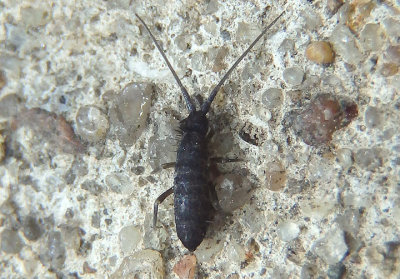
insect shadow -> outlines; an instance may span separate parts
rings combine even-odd
[[[190,251],[194,251],[204,239],[208,227],[213,218],[215,211],[219,209],[217,194],[214,187],[209,179],[209,156],[207,147],[210,139],[208,135],[209,127],[208,120],[206,116],[215,97],[220,89],[231,73],[255,45],[278,20],[285,13],[283,12],[273,20],[250,45],[236,61],[222,78],[212,91],[209,96],[201,105],[199,109],[196,108],[186,89],[183,85],[159,44],[144,21],[136,14],[137,17],[146,29],[174,77],[180,88],[189,113],[188,117],[180,121],[181,140],[178,146],[177,155],[175,166],[175,173],[174,186],[170,188],[159,196],[154,203],[154,208],[153,227],[156,227],[158,209],[158,205],[167,198],[170,194],[174,193],[174,206],[175,222],[177,234],[183,245]]]

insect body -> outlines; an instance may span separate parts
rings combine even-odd
[[[154,205],[154,213],[153,226],[155,227],[157,219],[158,206],[165,198],[174,192],[174,206],[176,230],[179,238],[188,250],[193,251],[198,247],[204,238],[209,223],[213,217],[213,197],[217,202],[215,191],[208,178],[208,160],[207,143],[208,121],[206,116],[217,93],[225,81],[240,62],[267,31],[283,14],[282,13],[272,21],[244,52],[231,67],[212,91],[206,101],[202,104],[200,109],[197,110],[190,97],[157,41],[143,20],[136,13],[136,15],[148,32],[157,48],[163,57],[168,67],[172,73],[181,90],[189,112],[189,116],[180,122],[180,128],[182,132],[182,138],[178,148],[175,169],[175,175],[174,186],[169,189],[158,197]]]

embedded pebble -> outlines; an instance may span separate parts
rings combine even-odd
[[[223,246],[223,241],[212,239],[207,238],[202,241],[202,242],[197,248],[194,252],[199,262],[209,262],[215,255],[221,251],[224,245]]]
[[[386,51],[386,58],[390,61],[397,64],[398,65],[400,65],[400,45],[396,45],[398,46],[389,46]]]
[[[289,221],[286,221],[278,224],[277,231],[278,237],[282,240],[287,242],[292,240],[298,237],[300,230],[297,224]]]
[[[284,39],[279,47],[279,49],[278,50],[283,53],[293,53],[295,49],[295,42],[293,40],[289,39]]]
[[[229,260],[231,262],[235,263],[236,265],[240,265],[246,258],[246,252],[243,246],[239,244],[234,241],[230,241],[228,244],[228,246],[226,248],[226,256]]]
[[[100,228],[101,217],[100,212],[97,211],[96,213],[95,211],[91,217],[91,226],[95,228]]]
[[[346,273],[346,266],[341,262],[338,263],[330,266],[327,272],[327,275],[329,279],[339,279],[344,278],[344,276]]]
[[[130,225],[132,226],[127,226],[122,228],[119,234],[120,247],[122,252],[125,253],[130,253],[134,251],[139,245],[142,240],[142,234],[139,227],[138,226]]]
[[[39,223],[38,222],[35,217],[31,216],[28,216],[24,218],[23,225],[23,231],[24,235],[28,240],[35,241],[39,239],[42,235],[43,234],[43,230]]]
[[[344,148],[338,150],[336,156],[336,160],[343,170],[347,170],[348,169],[352,166],[353,162],[352,155],[352,151],[349,149]]]
[[[249,201],[251,192],[252,186],[251,182],[244,176],[238,173],[232,173],[228,174],[222,175],[216,178],[215,183],[215,187],[219,201],[220,205],[225,212],[233,212],[234,210],[239,208]]]
[[[397,40],[400,36],[400,21],[396,20],[395,19],[390,17],[383,20],[383,24],[387,35],[388,37],[392,37],[394,40],[395,41],[399,41]]]
[[[9,118],[16,116],[22,107],[21,100],[21,98],[16,94],[10,94],[3,96],[0,100],[0,117]]]
[[[38,108],[33,108],[19,113],[11,125],[14,130],[16,130],[21,127],[28,127],[34,132],[40,142],[46,142],[53,148],[59,149],[64,152],[72,154],[84,152],[85,148],[77,138],[70,124],[65,119],[63,116]]]
[[[321,18],[319,14],[312,11],[314,10],[311,9],[306,9],[302,14],[303,19],[304,17],[304,27],[309,30],[314,30],[321,26],[322,22],[321,23]]]
[[[271,120],[272,115],[270,110],[266,108],[261,104],[257,104],[254,109],[254,113],[257,118],[264,122],[267,122]]]
[[[306,57],[310,60],[317,63],[322,64],[329,64],[333,62],[334,58],[334,53],[329,43],[324,41],[321,41],[317,42],[313,42],[309,44],[306,50]]]
[[[163,225],[160,225],[160,222],[158,221],[156,228],[153,228],[153,214],[148,213],[150,214],[146,214],[144,225],[144,228],[145,232],[143,242],[146,249],[152,249],[160,251],[165,249],[169,235],[167,231]]]
[[[214,64],[212,68],[212,71],[215,72],[219,72],[226,68],[226,64],[224,63],[224,59],[228,52],[228,48],[226,47],[220,47],[214,59]]]
[[[210,150],[214,151],[213,152],[212,154],[217,154],[215,155],[221,156],[225,155],[233,150],[234,144],[234,138],[233,133],[229,132],[225,133],[218,133],[213,136],[211,140],[210,146]]]
[[[297,86],[301,84],[303,82],[304,76],[304,72],[301,68],[297,67],[291,67],[293,68],[288,68],[283,71],[283,78],[285,81],[287,83],[293,86]]]
[[[123,145],[130,145],[140,136],[146,125],[146,121],[148,117],[151,103],[151,95],[153,91],[152,85],[145,83],[130,83],[118,94],[110,98],[110,110],[109,108],[110,128],[111,132],[117,136],[117,137]]]
[[[261,100],[263,105],[270,109],[278,109],[282,102],[283,95],[282,94],[282,90],[277,88],[268,88],[262,95],[262,100]]]
[[[48,233],[45,245],[42,247],[42,251],[39,258],[42,264],[53,269],[59,269],[63,267],[66,257],[66,250],[64,245],[64,241],[59,231],[52,231]]]
[[[363,26],[364,26],[366,18],[370,15],[371,11],[375,8],[375,2],[371,0],[354,0],[349,3],[349,7],[346,21],[346,25],[355,33],[358,33]]]
[[[107,132],[109,127],[109,123],[106,114],[101,111],[98,107],[94,106],[86,106],[79,108],[76,118],[77,128],[77,133],[85,140],[89,142],[97,142],[105,138]]]
[[[332,139],[332,134],[337,130],[347,126],[358,114],[358,107],[354,102],[343,99],[344,100],[339,100],[334,95],[322,94],[315,97],[308,106],[307,106],[301,111],[294,111],[290,113],[294,114],[289,118],[289,121],[296,134],[301,137],[306,144],[314,146],[328,142]]]
[[[343,4],[344,1],[342,0],[328,0],[324,3],[326,3],[326,9],[329,15],[332,16],[334,15]]]
[[[339,225],[339,226],[343,231],[351,233],[354,236],[356,236],[360,229],[360,214],[358,210],[346,209],[344,213],[337,216],[336,220],[335,220]]]
[[[61,231],[61,237],[64,242],[65,248],[75,250],[73,251],[78,252],[81,247],[82,243],[81,244],[82,238],[81,240],[82,231],[79,227],[70,225],[63,224],[59,226],[59,227]]]
[[[236,34],[236,37],[238,42],[246,43],[250,43],[260,34],[261,30],[254,24],[250,24],[242,22],[239,22]]]
[[[128,176],[122,173],[115,172],[117,173],[113,173],[106,176],[105,181],[106,184],[110,190],[116,193],[128,196],[131,195],[135,188],[133,183],[131,183]]]
[[[2,231],[1,236],[1,250],[6,253],[11,254],[15,254],[20,252],[24,245],[24,244],[19,236],[17,231],[8,229],[6,229]]]
[[[174,162],[176,161],[176,140],[172,138],[160,139],[154,136],[149,139],[148,156],[150,161],[150,165],[154,171],[161,168],[163,164]]]
[[[370,106],[366,109],[364,118],[366,126],[369,128],[377,128],[382,127],[382,126],[384,122],[383,115],[382,111],[375,107]]]
[[[44,6],[38,7],[33,7],[27,6],[29,7],[24,7],[20,9],[20,13],[22,21],[26,27],[37,27],[42,26],[46,24],[50,21],[51,17],[51,14],[46,10]]]
[[[366,25],[365,26],[360,35],[360,41],[362,46],[365,51],[375,51],[380,50],[383,45],[384,41],[383,33],[381,29],[379,24],[375,24],[371,23]]]
[[[173,268],[173,271],[177,274],[180,279],[193,279],[195,275],[196,269],[197,260],[195,255],[186,255],[178,262],[177,262]]]
[[[335,229],[327,233],[325,237],[317,241],[314,246],[314,250],[317,255],[328,264],[332,265],[337,263],[341,261],[347,252],[348,248],[345,241],[343,231],[339,229]]]
[[[286,183],[286,172],[284,168],[280,162],[276,161],[274,162],[270,162],[263,168],[264,170],[265,175],[266,179],[266,186],[269,190],[274,191],[280,191],[285,187]]]
[[[396,75],[399,71],[399,66],[397,64],[393,63],[384,63],[381,68],[380,70],[380,74],[385,77],[388,77]]]
[[[372,171],[382,166],[383,162],[382,154],[381,153],[379,149],[375,148],[362,148],[357,151],[354,155],[354,159],[355,161],[360,167],[369,171]]]
[[[354,36],[348,28],[347,26],[343,25],[339,25],[335,27],[332,33],[330,40],[333,45],[336,54],[342,57],[344,61],[350,64],[357,64],[363,60],[362,54],[356,45],[356,41]]]
[[[175,38],[175,43],[180,50],[185,50],[190,48],[190,44],[191,38],[192,37],[182,34]]]
[[[68,170],[64,176],[64,178],[67,184],[71,184],[75,181],[76,177],[84,177],[88,172],[88,167],[85,161],[78,157],[79,158],[76,158],[72,164],[70,169]]]
[[[122,262],[118,269],[112,274],[110,278],[116,278],[114,279],[125,278],[129,279],[140,278],[145,278],[160,279],[164,278],[165,273],[163,260],[161,254],[156,251],[147,249],[145,250],[139,251],[130,256],[125,257]]]
[[[245,205],[243,210],[242,212],[242,216],[240,219],[241,224],[245,227],[252,233],[257,233],[261,231],[263,229],[264,225],[264,217],[261,212],[253,207]]]
[[[85,180],[81,185],[81,189],[85,190],[91,193],[91,194],[96,196],[102,193],[103,189],[103,186],[98,183],[94,180]]]

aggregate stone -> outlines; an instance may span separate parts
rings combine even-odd
[[[64,240],[62,239],[61,232],[57,231],[52,231],[48,233],[48,235],[45,244],[42,248],[42,251],[39,257],[42,264],[46,266],[51,268],[58,269],[62,268],[66,259],[66,250],[64,244]]]
[[[304,72],[301,68],[297,67],[291,67],[293,68],[288,68],[283,71],[283,78],[285,81],[287,83],[293,86],[297,86],[301,84],[303,82],[304,76]]]
[[[13,230],[7,229],[5,229],[1,234],[1,250],[6,253],[11,254],[15,254],[20,252],[24,245],[23,241],[21,239],[18,234],[18,232]]]
[[[119,234],[120,247],[123,253],[130,253],[134,251],[138,246],[142,240],[142,235],[139,227],[132,225],[130,225],[122,228]]]
[[[127,279],[144,278],[160,279],[164,278],[164,263],[162,257],[160,253],[156,251],[147,249],[145,250],[139,251],[130,256],[125,257],[122,262],[118,269],[112,274],[110,278],[125,278]]]
[[[346,254],[348,250],[347,246],[345,242],[344,235],[343,231],[339,229],[334,229],[326,234],[326,236],[315,243],[314,246],[315,253],[323,260],[328,264],[332,265],[337,263],[343,259]]]
[[[335,53],[343,58],[347,63],[352,64],[358,64],[363,60],[363,56],[356,44],[356,41],[354,36],[350,31],[347,26],[343,25],[337,25],[333,31],[330,40],[334,47]]]
[[[24,236],[28,239],[32,241],[36,241],[37,240],[41,237],[43,233],[43,229],[40,224],[35,217],[31,216],[28,216],[24,218],[23,225],[23,230]]]
[[[145,83],[129,83],[119,94],[115,94],[110,100],[109,116],[111,125],[111,132],[116,135],[123,145],[131,145],[140,135],[146,126],[146,121],[148,117],[149,113],[153,88],[151,84]]]
[[[89,142],[97,142],[105,138],[106,134],[108,130],[109,126],[108,120],[106,114],[101,111],[98,107],[94,106],[84,106],[79,109],[76,117],[77,127],[77,133],[84,139]]]

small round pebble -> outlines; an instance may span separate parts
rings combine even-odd
[[[383,64],[380,70],[380,74],[385,77],[393,76],[397,74],[399,71],[399,66],[394,63],[387,63]]]
[[[32,241],[35,241],[40,238],[43,233],[43,231],[40,226],[36,219],[32,216],[28,216],[24,219],[23,224],[23,230],[24,236],[28,239]]]
[[[365,118],[364,116],[365,123],[368,128],[377,128],[382,126],[384,121],[382,112],[377,108],[375,107],[370,106],[366,109],[365,114]]]
[[[134,186],[130,181],[128,176],[122,173],[112,173],[108,175],[107,175],[105,179],[105,182],[107,186],[108,186],[110,190],[116,193],[121,194],[128,196],[134,191]]]
[[[110,277],[111,279],[128,278],[147,278],[160,279],[164,278],[165,274],[164,264],[163,259],[160,253],[153,250],[147,249],[145,250],[139,251],[130,256],[125,257],[121,263],[119,267]]]
[[[383,162],[382,154],[381,153],[379,149],[375,148],[370,149],[368,148],[361,148],[355,153],[354,158],[355,162],[362,168],[367,170],[372,171],[382,166]]]
[[[217,196],[220,197],[219,203],[222,208],[225,212],[231,212],[240,207],[250,200],[250,194],[252,187],[251,182],[244,176],[240,174],[236,173],[222,175],[216,178],[216,187]]]
[[[300,230],[297,224],[290,222],[286,221],[288,222],[283,222],[278,225],[277,231],[278,237],[282,240],[287,242],[292,240],[298,237]]]
[[[179,262],[174,265],[173,271],[177,274],[180,279],[193,279],[195,275],[196,267],[197,260],[195,255],[185,255]]]
[[[145,128],[147,119],[149,114],[153,89],[152,85],[145,83],[130,83],[118,94],[111,95],[109,114],[112,131],[123,145],[129,145],[133,143]]]
[[[384,43],[383,32],[382,32],[379,24],[378,24],[371,23],[366,25],[360,35],[360,43],[364,50],[369,51],[376,51],[380,49]]]
[[[325,237],[317,241],[314,246],[314,251],[322,260],[331,265],[340,262],[346,254],[348,250],[343,231],[339,229],[335,229],[335,230],[328,232]]]
[[[20,252],[24,244],[23,243],[21,239],[18,235],[18,232],[13,230],[7,229],[5,229],[1,234],[1,250],[6,253],[11,254],[15,254]]]
[[[386,58],[392,62],[398,64],[396,65],[400,65],[400,45],[396,45],[398,46],[390,46],[386,51]]]
[[[293,86],[297,86],[301,84],[303,81],[304,77],[304,73],[302,69],[298,67],[291,67],[293,68],[288,68],[284,70],[283,74],[283,78],[285,82]]]
[[[76,117],[77,127],[77,133],[84,139],[89,142],[97,142],[105,138],[107,131],[109,127],[109,123],[106,115],[98,108],[94,106],[84,106],[79,109]]]
[[[123,253],[130,253],[134,251],[142,240],[142,235],[139,228],[136,226],[133,225],[122,228],[119,234],[120,246]]]
[[[272,191],[280,191],[285,187],[286,183],[286,173],[283,167],[280,162],[271,162],[269,163],[268,163],[265,169],[266,171],[265,173],[267,188]]]
[[[328,42],[320,41],[316,42],[314,42],[310,43],[306,50],[306,57],[311,61],[321,64],[329,64],[333,62],[334,60],[334,53],[331,46]]]
[[[277,88],[268,88],[262,95],[262,101],[263,105],[270,109],[276,108],[280,106],[282,102],[282,90]]]
[[[338,24],[335,28],[332,33],[330,40],[335,50],[336,54],[341,56],[345,62],[353,65],[357,64],[363,60],[363,56],[356,44],[356,39],[347,26]]]

